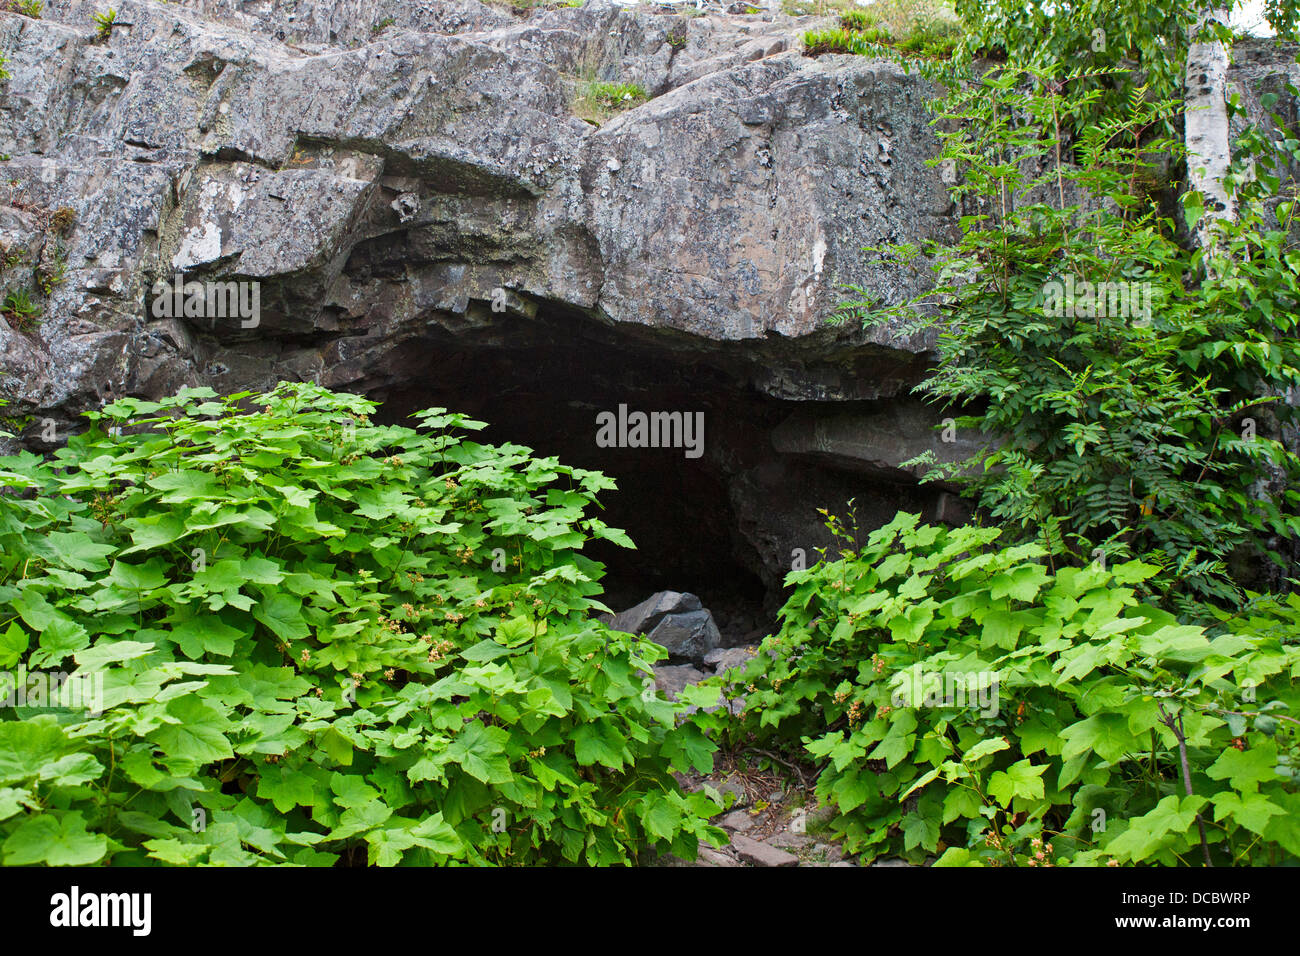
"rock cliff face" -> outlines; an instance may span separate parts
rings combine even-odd
[[[927,448],[958,454],[932,430],[940,415],[905,396],[925,371],[927,341],[825,323],[851,283],[893,302],[915,293],[922,277],[872,265],[862,246],[956,236],[956,217],[939,170],[925,165],[938,146],[928,125],[926,82],[887,63],[843,56],[805,58],[798,38],[813,22],[770,13],[688,15],[679,7],[588,5],[522,14],[468,0],[121,0],[108,35],[97,35],[92,0],[48,0],[41,19],[0,12],[0,52],[11,75],[0,90],[0,279],[5,291],[26,289],[39,312],[26,321],[0,321],[0,390],[31,448],[59,442],[81,412],[112,396],[166,394],[185,384],[236,390],[302,378],[384,399],[391,414],[437,403],[483,416],[504,437],[613,473],[623,484],[610,513],[642,546],[628,573],[658,586],[707,592],[710,579],[769,595],[797,555],[824,544],[816,508],[839,510],[853,497],[866,524],[909,506],[935,514],[949,506],[897,464]],[[597,448],[595,415],[618,408],[706,413],[705,453],[696,461],[673,449]],[[259,283],[256,321],[158,315],[154,285],[181,273],[186,281]],[[649,99],[598,124],[574,115],[574,100],[591,81],[638,84]]]

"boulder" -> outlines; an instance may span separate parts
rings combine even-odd
[[[612,629],[636,635],[646,634],[656,626],[666,615],[701,610],[702,604],[699,598],[693,594],[671,591],[660,591],[639,604],[614,616],[608,623]]]
[[[704,656],[703,663],[713,668],[716,674],[723,674],[734,669],[744,669],[757,653],[757,646],[750,645],[731,648],[719,648],[711,651]]]
[[[799,858],[786,851],[750,838],[740,833],[732,834],[731,847],[742,860],[755,866],[766,867],[793,867],[799,864]]]
[[[705,679],[706,674],[692,666],[688,665],[664,665],[655,668],[655,682],[657,689],[664,693],[670,700],[675,700],[685,687],[699,682]]]
[[[703,609],[686,612],[666,614],[647,635],[649,640],[666,648],[672,658],[686,659],[702,664],[704,655],[718,646],[720,635],[709,611]]]
[[[722,817],[718,822],[719,826],[733,832],[744,832],[750,830],[754,824],[754,816],[744,810],[733,810]]]

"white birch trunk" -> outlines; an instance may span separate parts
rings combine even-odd
[[[1227,107],[1227,76],[1229,49],[1223,42],[1212,41],[1191,42],[1187,58],[1185,77],[1185,138],[1190,187],[1200,192],[1204,198],[1205,214],[1196,230],[1196,239],[1202,247],[1209,247],[1214,221],[1236,217],[1235,205],[1223,183],[1231,161]],[[1227,25],[1230,7],[1219,0],[1211,0],[1212,5],[1203,10],[1191,34],[1194,39],[1203,26],[1213,21]]]

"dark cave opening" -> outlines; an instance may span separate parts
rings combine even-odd
[[[554,455],[564,464],[600,471],[616,480],[618,488],[601,494],[601,520],[628,533],[637,546],[633,551],[605,541],[588,542],[583,552],[606,566],[603,601],[616,612],[660,590],[695,592],[711,610],[725,636],[737,641],[771,622],[763,612],[767,588],[753,565],[737,556],[745,546],[736,536],[737,518],[728,495],[727,478],[714,453],[688,458],[683,448],[600,447],[597,443],[597,414],[626,405],[632,410],[704,412],[704,448],[713,440],[709,426],[736,398],[702,380],[708,373],[627,353],[594,352],[574,347],[466,350],[439,343],[434,346],[439,372],[435,380],[379,392],[384,420],[397,422],[422,407],[443,406],[489,423],[473,436],[476,441],[525,444],[539,455]],[[766,420],[773,413],[755,406],[746,411]]]
[[[915,492],[877,477],[845,473],[823,462],[780,455],[772,446],[772,430],[804,403],[777,400],[748,385],[743,363],[734,356],[709,356],[659,343],[603,330],[584,317],[550,316],[518,325],[518,335],[504,336],[496,329],[488,339],[437,334],[405,347],[390,372],[396,385],[369,390],[384,422],[403,422],[416,410],[439,405],[489,423],[474,439],[492,443],[513,442],[573,466],[601,471],[617,481],[617,490],[601,494],[602,521],[626,531],[638,547],[633,551],[603,541],[589,542],[583,552],[605,565],[603,602],[618,612],[663,589],[695,593],[713,613],[726,645],[754,642],[771,631],[782,598],[784,569],[774,568],[773,558],[801,546],[812,564],[815,548],[830,543],[805,529],[822,526],[816,509],[827,506],[842,514],[850,497],[865,501],[868,525],[892,518],[896,501]],[[597,441],[599,413],[618,414],[620,404],[632,411],[702,414],[704,431],[701,454],[691,458],[682,447],[601,447]]]

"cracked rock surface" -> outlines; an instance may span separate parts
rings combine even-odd
[[[847,281],[863,283],[892,300],[916,291],[916,278],[866,267],[861,246],[952,234],[956,221],[938,172],[924,165],[936,146],[924,107],[931,92],[923,81],[887,64],[850,57],[806,58],[798,40],[810,18],[681,14],[680,7],[624,8],[603,1],[516,18],[506,9],[463,0],[392,3],[379,0],[123,0],[109,36],[96,37],[91,0],[49,0],[40,19],[0,12],[0,50],[12,75],[0,94],[0,153],[4,153],[0,245],[26,257],[6,281],[57,255],[64,269],[34,328],[20,331],[0,322],[0,386],[18,413],[69,418],[111,394],[156,395],[187,383],[233,389],[310,376],[331,387],[370,390],[411,374],[411,360],[437,360],[431,332],[495,343],[553,310],[651,337],[655,348],[704,352],[742,343],[753,388],[782,398],[871,398],[903,388],[903,368],[923,342],[823,325]],[[180,271],[190,279],[260,281],[260,324],[154,318],[146,307],[150,288]],[[573,97],[590,80],[637,83],[650,99],[597,125],[573,115]],[[49,227],[60,209],[76,217],[63,233]],[[866,348],[876,363],[866,375],[852,352]]]

